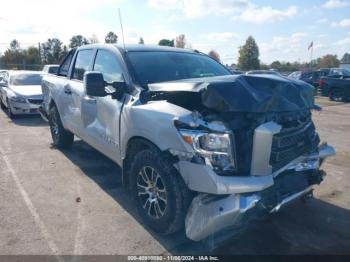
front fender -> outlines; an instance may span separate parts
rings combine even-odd
[[[174,125],[174,120],[175,118],[187,115],[191,113],[191,111],[167,102],[168,101],[155,101],[147,104],[133,105],[126,105],[123,112],[121,122],[121,155],[123,160],[125,158],[128,142],[134,137],[141,137],[148,140],[157,146],[160,150],[164,151],[169,149],[173,149],[185,152],[191,152],[192,148],[183,141],[178,131]]]

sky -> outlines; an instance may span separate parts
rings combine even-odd
[[[118,15],[118,7],[121,11],[126,43],[137,43],[142,36],[146,44],[157,44],[162,38],[173,39],[180,34],[185,34],[188,47],[207,53],[213,49],[219,53],[222,61],[226,64],[237,63],[239,47],[243,45],[247,37],[251,35],[255,38],[260,50],[260,60],[265,63],[270,63],[276,60],[283,61],[298,61],[302,62],[310,60],[310,53],[307,48],[313,40],[314,45],[313,54],[314,58],[329,54],[336,54],[340,59],[346,51],[350,53],[350,0],[285,0],[281,1],[263,0],[109,0],[60,0],[56,1],[44,0],[3,0],[0,16],[0,52],[4,53],[12,39],[18,39],[21,47],[25,48],[32,45],[37,46],[39,42],[45,42],[49,38],[59,38],[67,45],[72,35],[81,34],[88,38],[95,34],[101,43],[108,31],[114,31],[119,37],[118,43],[121,43],[122,37]]]

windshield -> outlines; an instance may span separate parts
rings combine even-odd
[[[41,85],[42,79],[42,75],[38,74],[17,74],[19,75],[15,75],[11,76],[11,80],[10,81],[11,85]]]
[[[333,75],[339,75],[346,76],[350,76],[350,71],[346,69],[342,69],[338,68],[340,69],[333,69],[332,72]]]
[[[216,76],[231,75],[230,71],[220,64],[209,57],[199,54],[179,52],[168,52],[157,51],[153,52],[129,52],[128,55],[129,60],[135,72],[137,80],[139,81],[141,85],[145,85],[149,83],[154,83],[172,81],[184,79],[208,77]]]

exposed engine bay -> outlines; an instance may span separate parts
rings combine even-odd
[[[236,227],[262,215],[276,212],[283,206],[297,198],[312,193],[312,186],[321,183],[325,174],[319,167],[325,158],[334,154],[334,149],[326,144],[321,144],[311,117],[311,110],[315,108],[312,86],[300,81],[291,81],[282,77],[272,76],[249,76],[243,75],[205,79],[193,79],[176,82],[153,84],[140,96],[143,102],[163,100],[192,111],[191,115],[173,120],[175,125],[185,141],[192,145],[198,154],[181,155],[178,151],[171,154],[179,156],[177,167],[190,189],[201,192],[194,198],[186,219],[186,232],[188,237],[194,240],[201,240],[218,231],[227,227]],[[209,153],[211,140],[220,142],[222,147],[214,153]],[[204,172],[202,166],[207,166]]]

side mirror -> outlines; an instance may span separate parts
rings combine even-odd
[[[105,92],[106,83],[104,79],[102,74],[98,72],[86,72],[84,76],[84,87],[87,95],[97,97],[104,97],[108,95],[106,91]]]

